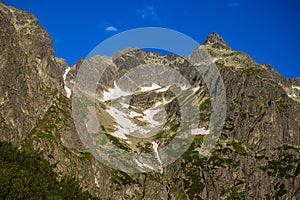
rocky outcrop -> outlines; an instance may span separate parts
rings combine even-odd
[[[22,141],[36,124],[37,120],[43,116],[50,106],[58,93],[61,91],[62,87],[61,69],[57,67],[54,57],[54,50],[51,38],[42,26],[38,25],[38,20],[31,14],[25,11],[20,11],[10,7],[0,4],[0,18],[1,22],[0,26],[0,91],[1,96],[0,103],[0,114],[1,118],[0,139],[7,140],[15,144],[20,145]]]
[[[204,45],[211,46],[213,48],[221,50],[231,50],[230,46],[227,44],[221,36],[214,32],[210,34],[207,38],[204,43]]]

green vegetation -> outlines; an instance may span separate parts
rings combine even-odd
[[[209,111],[209,108],[211,104],[211,100],[212,99],[208,98],[206,99],[200,104],[199,108],[200,114],[199,112],[199,117],[200,121],[207,122],[210,120],[210,115],[211,115]]]
[[[55,101],[47,111],[44,116],[43,118],[39,119],[37,124],[35,128],[31,130],[29,136],[34,136],[36,140],[37,139],[42,139],[55,140],[55,136],[60,137],[61,129],[68,124],[66,120],[71,118],[71,112],[69,112],[65,110],[68,106],[70,100],[65,97],[62,96]]]
[[[36,135],[40,138],[45,138],[52,139],[53,137],[53,135],[48,133],[37,132]]]
[[[240,142],[232,141],[230,144],[233,148],[235,152],[241,155],[247,156],[246,155],[248,154],[246,150],[242,145]]]
[[[68,177],[64,177],[58,180],[58,175],[52,170],[56,167],[43,158],[41,154],[35,151],[26,149],[26,151],[17,149],[7,142],[0,142],[0,199],[96,199],[87,192],[83,192],[77,181],[73,178]]]
[[[221,65],[221,66],[225,65],[225,61],[223,59],[219,59],[217,60],[216,60],[215,64],[217,65]]]
[[[199,145],[197,144],[202,144],[204,139],[204,136],[197,136],[195,137],[193,142],[195,143],[193,144]]]
[[[236,200],[245,199],[245,191],[240,191],[235,187],[230,187],[232,188],[224,189],[223,189],[221,193],[222,195],[227,194],[226,200]]]
[[[142,145],[139,141],[136,145],[136,146],[139,150],[139,152],[148,153],[152,152],[153,151],[152,148],[152,144],[150,142],[146,142],[143,144]]]
[[[300,172],[300,166],[299,149],[290,145],[285,144],[275,150],[273,155],[269,158],[265,158],[268,160],[266,165],[259,168],[269,175],[270,176],[284,178],[290,178],[298,176]]]
[[[141,185],[137,180],[131,177],[131,176],[124,172],[118,170],[112,169],[111,170],[111,180],[115,183],[120,186],[124,186],[133,184],[137,184]]]
[[[190,184],[185,180],[184,181],[185,188],[188,188],[187,191],[188,196],[194,198],[198,199],[202,199],[200,195],[200,193],[204,190],[205,186],[204,183],[201,182],[196,180],[197,181],[195,181]]]
[[[169,129],[173,132],[176,132],[179,127],[180,127],[180,123],[174,125]]]
[[[4,118],[1,114],[0,112],[0,128],[5,129],[9,129],[9,126],[5,123],[5,119]]]
[[[208,157],[200,157],[198,149],[203,145],[203,137],[195,137],[195,138],[189,149],[183,154],[181,164],[181,168],[183,169],[184,177],[182,181],[184,190],[186,194],[192,199],[203,199],[202,194],[205,188],[205,185],[203,181],[203,172],[210,177],[214,177],[216,180],[221,181],[219,171],[221,169],[231,168],[234,172],[241,164],[241,159],[234,159],[234,152],[242,155],[246,155],[250,154],[246,150],[241,143],[235,141],[225,144],[218,144]],[[232,186],[224,185],[221,195],[225,199],[245,199],[246,193],[241,186],[245,183],[244,177],[239,177],[238,181]]]
[[[250,76],[258,74],[258,72],[261,72],[259,71],[261,70],[256,67],[249,67],[251,68],[244,69],[243,72],[245,74],[248,76]]]
[[[199,109],[201,111],[207,110],[209,107],[211,103],[211,99],[210,98],[206,98],[208,99],[204,100],[204,102],[200,104]]]
[[[194,141],[193,142],[189,148],[182,156],[183,160],[181,162],[181,166],[186,177],[182,178],[184,189],[187,195],[192,199],[202,199],[201,194],[205,187],[204,183],[202,183],[201,178],[201,168],[203,169],[207,163],[207,158],[200,158],[199,156],[199,152],[194,149],[198,147],[203,143],[203,138],[201,137],[195,137]]]
[[[276,192],[273,196],[273,194],[265,194],[265,198],[266,200],[277,199],[275,200],[280,199],[284,199],[283,197],[286,193],[287,195],[287,190],[285,188],[285,184],[283,183],[279,184],[281,183],[276,183],[278,184],[274,185],[274,188]]]
[[[279,113],[282,113],[287,110],[290,106],[290,104],[286,102],[281,98],[280,98],[276,100],[277,110],[278,108]]]
[[[131,150],[128,144],[124,142],[120,139],[117,139],[119,138],[113,136],[109,134],[105,134],[110,141],[117,147],[124,150],[129,151]]]
[[[105,134],[106,137],[102,137],[101,140],[98,141],[98,144],[103,145],[107,144],[108,140],[110,140],[113,144],[119,148],[124,150],[129,151],[131,150],[128,144],[120,139],[111,135],[112,134],[108,134],[108,132],[104,126],[102,125],[101,124],[101,128]]]
[[[283,183],[281,184],[279,184],[275,185],[276,194],[275,195],[277,200],[279,196],[280,197],[282,198],[285,193],[286,195],[287,191],[285,188],[285,184]],[[279,185],[279,189],[278,187]]]
[[[156,181],[160,181],[162,177],[162,176],[159,172],[153,171],[154,172],[149,172],[145,174],[146,176],[147,177],[151,180]]]
[[[93,159],[93,155],[89,152],[82,152],[82,157],[79,158],[83,160],[84,160],[84,159],[92,161],[91,160]]]
[[[157,139],[165,138],[167,135],[165,131],[163,130],[159,131],[155,136],[156,140]]]
[[[200,112],[199,117],[200,121],[202,121],[206,122],[210,120],[210,114],[207,114]]]
[[[231,159],[229,159],[220,155],[220,153],[216,151],[217,152],[212,152],[212,154],[209,158],[208,162],[211,166],[208,168],[213,169],[220,167],[226,167],[226,165],[230,165],[232,164],[235,168],[238,164],[239,166],[239,162],[235,162]]]

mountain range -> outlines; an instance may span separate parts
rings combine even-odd
[[[300,199],[300,193],[300,78],[290,79],[284,77],[268,64],[259,64],[248,55],[242,52],[233,50],[217,33],[211,33],[201,47],[207,51],[220,72],[226,91],[227,110],[225,123],[218,142],[208,156],[200,157],[199,152],[205,137],[209,132],[210,116],[213,111],[206,83],[193,68],[186,58],[171,54],[163,57],[157,53],[135,49],[124,53],[116,59],[112,57],[95,56],[85,60],[81,59],[73,66],[68,66],[64,59],[56,57],[51,37],[39,23],[33,14],[0,4],[0,140],[9,142],[21,151],[31,150],[41,152],[44,159],[55,165],[54,170],[58,178],[65,176],[74,177],[79,183],[81,189],[100,199],[254,199]],[[136,163],[141,173],[129,173],[111,168],[98,161],[89,150],[78,133],[72,110],[72,102],[78,74],[84,63],[91,61],[107,63],[110,67],[106,70],[97,86],[97,101],[96,105],[98,120],[106,136],[115,146],[128,152],[152,153],[157,156],[157,166],[153,166],[150,172],[141,169],[149,167],[140,161]],[[168,87],[155,84],[145,85],[136,91],[126,105],[127,111],[122,108],[122,104],[115,104],[117,110],[110,104],[114,94],[121,94],[117,98],[126,96],[126,92],[116,82],[121,76],[137,66],[153,63],[167,66],[180,72],[190,84],[195,94],[200,120],[195,138],[181,157],[167,166],[159,165],[159,148],[164,147],[173,139],[180,124],[181,113],[178,100]],[[131,135],[125,135],[126,131],[152,130],[155,124],[162,125],[158,114],[164,113],[167,120],[162,130],[150,137],[137,139]],[[87,129],[94,124],[86,122]]]

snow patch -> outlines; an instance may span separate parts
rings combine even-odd
[[[129,116],[132,118],[137,117],[142,117],[143,115],[143,114],[135,112],[136,111],[131,111]]]
[[[134,159],[134,160],[140,168],[153,170],[155,169],[151,166],[147,164],[143,163],[139,161],[138,157]]]
[[[128,104],[122,103],[121,101],[120,105],[121,104],[123,108],[129,108],[130,105]]]
[[[163,105],[165,104],[161,102],[157,102],[154,106],[148,109],[143,112],[145,115],[144,117],[143,115],[143,120],[149,122],[151,125],[158,126],[162,124],[161,122],[154,120],[155,115],[162,111],[162,105]]]
[[[192,89],[193,93],[197,92],[200,88],[200,86],[198,86]]]
[[[169,86],[156,90],[157,93],[161,92],[165,92],[171,87]]]
[[[102,102],[114,99],[118,99],[117,98],[130,95],[130,93],[122,90],[117,86],[115,80],[114,83],[114,88],[109,88],[108,91],[104,91],[103,94]]]
[[[165,117],[165,113],[159,114],[164,111],[164,107],[163,106],[170,102],[164,99],[162,100],[164,101],[158,102],[150,108],[143,111],[143,112],[139,113],[135,111],[127,111],[120,110],[114,107],[109,106],[106,110],[110,115],[114,118],[116,125],[114,125],[117,130],[116,131],[112,133],[112,135],[121,139],[127,139],[126,135],[130,135],[130,134],[138,132],[144,135],[145,135],[150,132],[151,132],[152,128],[154,128],[163,124],[164,122]],[[144,126],[140,126],[135,123],[134,122],[133,118],[135,118],[143,122],[145,122],[149,125]],[[120,104],[127,108],[130,105],[126,104]]]
[[[205,128],[195,128],[197,129],[192,129],[191,132],[192,135],[206,135],[210,133],[210,130],[205,130]]]
[[[293,98],[297,98],[297,95],[295,94],[288,94],[288,97]]]
[[[63,73],[64,84],[64,88],[66,92],[68,98],[70,98],[70,97],[72,93],[71,89],[66,86],[66,79],[68,72],[69,74],[70,68],[71,67],[67,67],[67,70],[66,68],[64,75]]]
[[[113,107],[109,107],[106,111],[114,118],[117,125],[114,126],[118,129],[118,130],[112,133],[113,136],[123,139],[127,139],[127,136],[126,138],[125,133],[129,133],[133,131],[137,130],[137,125],[132,123],[133,122],[129,119],[128,118],[126,114],[117,109]]]
[[[293,84],[292,89],[295,89],[300,90],[300,86],[294,86]]]
[[[144,168],[143,163],[142,163],[138,160],[135,158],[134,160],[136,163],[140,168]]]
[[[149,87],[143,87],[139,88],[141,89],[141,92],[151,91],[154,90],[162,88],[161,87],[161,86],[154,83],[151,83],[153,84]]]
[[[145,134],[149,133],[150,132],[149,128],[148,130],[140,126],[134,123],[133,122],[130,118],[130,114],[131,114],[132,117],[134,115],[134,113],[127,114],[115,108],[111,107],[110,106],[108,110],[107,108],[107,112],[114,118],[117,125],[115,125],[116,131],[111,134],[114,136],[123,139],[127,139],[126,135],[130,135],[131,133],[138,132]],[[147,117],[146,119],[150,121],[151,117],[150,115],[149,120]],[[158,123],[154,120],[149,123],[154,122]],[[135,114],[136,115],[139,113],[136,113]],[[153,126],[153,124],[150,125]]]
[[[180,86],[181,90],[184,91],[190,88],[189,86],[185,85],[184,86]]]
[[[156,142],[152,142],[154,152],[155,152],[157,158],[161,168],[160,173],[162,174],[163,173],[162,162],[160,156],[158,152],[158,144]]]
[[[214,63],[218,60],[219,60],[223,59],[220,57],[219,58],[215,58],[211,61]]]

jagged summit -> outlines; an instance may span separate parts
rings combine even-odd
[[[204,45],[209,45],[213,47],[213,48],[222,49],[231,50],[230,46],[228,45],[220,35],[215,32],[214,32],[210,34],[206,39],[204,43]]]

